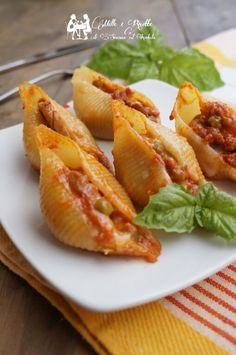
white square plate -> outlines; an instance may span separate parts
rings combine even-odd
[[[201,230],[197,230],[190,235],[165,234],[164,232],[156,232],[162,244],[162,252],[158,262],[151,264],[141,259],[111,256],[107,257],[99,254],[87,252],[68,247],[57,241],[50,233],[42,217],[39,206],[38,185],[38,174],[32,170],[24,156],[22,140],[22,124],[0,131],[0,157],[1,167],[0,198],[0,215],[2,223],[12,241],[26,258],[47,281],[60,292],[77,304],[96,311],[113,311],[137,305],[163,297],[197,282],[214,273],[233,261],[236,257],[236,244],[227,242]],[[177,90],[169,85],[155,80],[146,80],[133,85],[134,88],[141,91],[153,100],[161,111],[162,122],[166,125],[173,128],[173,122],[169,121],[168,117],[174,102]],[[224,182],[219,185],[228,192],[233,193],[236,183]],[[99,142],[103,150],[111,157],[112,144],[108,142]]]

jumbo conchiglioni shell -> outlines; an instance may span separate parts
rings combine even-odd
[[[85,124],[63,107],[50,98],[41,88],[36,85],[26,83],[20,84],[20,93],[24,108],[24,131],[23,135],[26,154],[32,165],[39,170],[39,157],[36,145],[34,139],[34,129],[40,124],[44,124],[61,134],[69,137],[82,147],[85,151],[92,155],[108,168],[111,170],[111,166],[105,154],[100,150],[91,134]]]
[[[172,182],[167,173],[164,164],[150,144],[143,139],[142,133],[145,133],[145,116],[142,114],[126,106],[122,103],[118,101],[113,101],[112,106],[113,106],[114,142],[113,153],[116,176],[134,202],[141,206],[145,206],[148,202],[149,196],[157,192],[162,187]],[[137,117],[133,120],[133,113]],[[133,122],[133,128],[131,125]],[[137,132],[142,132],[141,134]]]
[[[194,150],[195,153],[200,166],[205,176],[214,179],[228,178],[236,181],[236,169],[229,165],[221,158],[220,154],[209,145],[204,143],[201,137],[196,134],[189,125],[194,118],[201,112],[201,108],[206,101],[217,101],[217,100],[207,95],[203,95],[190,83],[186,82],[180,86],[176,101],[171,115],[171,119],[175,119],[176,131],[181,135],[185,137]],[[236,106],[222,100],[222,102],[226,103],[231,106],[236,114]]]
[[[112,113],[111,104],[112,98],[110,94],[105,92],[93,85],[94,80],[101,80],[105,85],[111,89],[111,93],[113,90],[120,89],[124,90],[127,89],[123,86],[113,82],[100,74],[84,66],[83,66],[75,70],[72,80],[73,88],[73,94],[74,108],[77,115],[87,126],[95,137],[106,139],[113,139]],[[150,108],[156,109],[155,104],[144,95],[136,91],[132,91],[132,99],[140,101]]]
[[[44,115],[47,125],[54,130],[59,133],[70,138],[78,144],[83,150],[92,155],[100,162],[111,171],[112,171],[111,165],[108,159],[102,151],[98,146],[89,130],[83,122],[63,107],[54,101],[55,100],[50,99],[50,101],[44,102],[39,103],[39,106]]]
[[[42,125],[35,129],[35,137],[38,148],[45,147],[50,149],[60,157],[68,168],[75,169],[82,168],[85,172],[91,182],[98,187],[98,188],[111,204],[115,206],[124,215],[131,220],[134,218],[135,212],[133,205],[123,188],[109,171],[92,156],[83,151],[75,142],[68,138],[57,133],[43,125]]]
[[[158,123],[152,122],[139,112],[135,111],[118,101],[113,101],[112,105],[114,113],[114,146],[113,151],[116,176],[125,188],[133,201],[142,206],[146,205],[150,195],[158,192],[160,188],[172,182],[171,178],[166,169],[163,161],[150,143],[149,139],[161,142],[167,152],[174,157],[181,167],[187,169],[189,175],[196,184],[200,186],[205,180],[200,168],[193,150],[186,139]]]
[[[50,229],[56,238],[68,245],[92,251],[98,251],[107,254],[118,254],[144,257],[149,261],[155,261],[160,252],[160,244],[152,237],[151,233],[143,228],[136,227],[138,231],[132,237],[126,233],[119,233],[112,221],[109,217],[105,216],[101,219],[102,227],[94,222],[84,208],[80,197],[71,190],[69,180],[71,170],[66,165],[52,147],[48,148],[48,137],[45,138],[45,146],[44,143],[44,136],[46,133],[45,128],[40,127],[36,129],[37,141],[40,153],[41,162],[40,177],[40,203],[41,209]],[[62,148],[65,148],[67,138],[63,137]],[[70,157],[66,155],[64,160],[70,161]],[[78,158],[78,165],[83,166],[83,162],[80,163],[80,158]],[[109,233],[104,238],[104,229]],[[60,153],[60,148],[57,146],[57,153]],[[72,158],[73,165],[76,162]]]

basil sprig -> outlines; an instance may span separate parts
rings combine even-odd
[[[151,196],[148,204],[141,213],[138,214],[134,220],[134,223],[153,229],[162,229],[168,232],[175,232],[180,233],[187,232],[191,232],[195,227],[199,226],[213,232],[217,235],[229,240],[236,239],[236,198],[222,191],[217,190],[212,183],[208,182],[200,187],[195,197],[191,194],[183,187],[175,183],[160,189],[159,193]]]
[[[159,79],[178,87],[185,81],[189,81],[200,90],[205,91],[209,91],[224,84],[212,60],[194,48],[185,48],[181,50],[177,50],[166,45],[162,36],[157,28],[153,26],[145,26],[138,30],[136,47],[125,40],[114,40],[104,43],[92,57],[88,64],[89,67],[111,78],[115,78],[124,79],[131,83],[145,79]]]

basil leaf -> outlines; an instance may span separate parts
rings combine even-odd
[[[134,223],[151,228],[159,229],[163,229],[168,232],[178,232],[176,233],[190,232],[194,229],[195,225],[195,199],[193,195],[189,193],[181,186],[177,184],[172,184],[163,188],[155,195],[151,196],[148,204],[141,213],[136,216],[134,220]]]
[[[139,59],[134,59],[132,63],[128,78],[129,83],[131,83],[142,80],[151,78],[152,79],[158,79],[159,75],[159,71],[157,66],[155,62],[152,61],[147,58],[137,58]]]
[[[198,50],[192,48],[188,48],[176,52],[173,56],[163,62],[160,69],[160,79],[178,87],[185,81],[189,81],[200,90],[205,91],[209,91],[224,84],[212,60],[199,52]]]
[[[104,44],[91,58],[87,66],[97,71],[112,78],[127,79],[129,74],[133,59],[140,58],[144,57],[144,54],[139,50],[124,40],[114,40]]]
[[[212,183],[207,183],[200,187],[198,192],[196,196],[196,200],[197,204],[195,214],[196,219],[199,225],[205,228],[214,232],[218,235],[226,239],[232,239],[236,238],[236,198],[234,198],[225,192],[216,190]]]
[[[92,57],[87,66],[111,78],[123,79],[127,79],[131,82],[148,78],[158,78],[171,84],[177,87],[185,81],[190,81],[201,90],[206,91],[223,85],[220,75],[211,59],[202,54],[197,50],[192,48],[188,48],[178,51],[170,47],[166,46],[162,36],[157,28],[153,26],[144,26],[137,32],[137,40],[138,48],[123,40],[114,40],[106,42]]]
[[[145,53],[148,57],[150,59],[154,61],[162,61],[171,57],[172,57],[175,52],[175,50],[165,45],[165,43],[163,37],[160,32],[156,27],[152,26],[144,26],[138,31],[137,35],[137,39],[138,45],[141,51]]]
[[[176,52],[175,51],[175,50],[170,47],[166,46],[160,48],[154,52],[150,54],[150,58],[155,61],[160,65],[161,64],[166,60],[172,58]]]
[[[141,50],[146,53],[150,53],[156,50],[157,50],[165,45],[163,37],[160,32],[156,27],[152,26],[142,26],[138,31],[137,35],[137,39],[138,45],[140,49]]]

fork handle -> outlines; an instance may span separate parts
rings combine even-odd
[[[67,69],[69,70],[58,69],[60,70],[54,70],[47,73],[45,73],[30,80],[29,79],[29,83],[36,83],[46,79],[53,76],[59,75],[68,76],[72,76],[73,74],[73,70]],[[0,95],[0,104],[14,96],[18,93],[18,87],[16,87]]]

